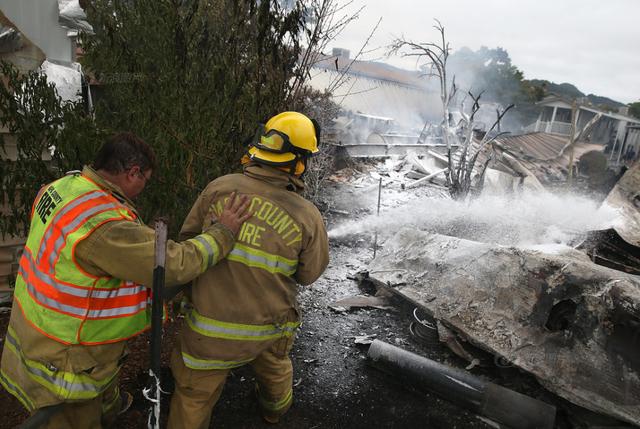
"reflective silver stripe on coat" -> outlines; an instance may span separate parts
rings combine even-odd
[[[279,327],[274,325],[272,329],[259,329],[261,325],[257,325],[255,330],[233,328],[226,326],[218,325],[211,323],[207,323],[198,319],[194,309],[192,309],[187,315],[189,322],[201,330],[225,336],[243,336],[260,338],[258,337],[266,337],[275,335],[279,335],[285,332],[294,332],[297,330],[297,326],[283,326]]]
[[[145,287],[141,285],[133,287],[126,287],[106,290],[98,289],[91,290],[74,287],[58,282],[51,276],[39,270],[32,259],[28,252],[24,252],[24,255],[30,267],[31,272],[41,281],[51,286],[60,292],[83,298],[88,298],[89,296],[103,299],[134,295],[139,293],[146,289]]]
[[[249,359],[241,361],[230,361],[208,360],[202,360],[193,358],[186,353],[182,352],[182,358],[184,363],[188,368],[195,369],[205,370],[216,369],[230,369],[239,367],[244,365],[252,361],[254,359]]]
[[[33,275],[43,282],[51,286],[60,292],[79,297],[84,298],[88,297],[89,290],[85,289],[81,289],[69,286],[58,282],[50,276],[48,274],[44,273],[38,269],[28,253],[29,252],[24,252],[24,256],[28,264]],[[26,281],[26,278],[23,272],[21,273]]]
[[[86,313],[87,309],[77,307],[63,304],[46,296],[41,293],[35,288],[31,282],[29,277],[21,266],[18,273],[24,278],[27,289],[32,296],[39,302],[47,306],[59,311],[64,312],[75,315],[79,317],[83,317]]]
[[[62,377],[56,377],[57,371],[51,374],[41,369],[31,365],[27,362],[22,352],[21,347],[17,340],[8,332],[6,337],[6,341],[14,346],[22,363],[27,370],[27,371],[36,376],[41,378],[65,391],[72,392],[88,392],[95,393],[96,396],[103,391],[109,383],[105,381],[102,386],[95,384],[79,381],[69,382]],[[74,376],[71,372],[67,374]]]
[[[147,307],[149,298],[135,305],[131,306],[97,310],[89,310],[86,308],[82,308],[61,303],[39,292],[32,284],[29,277],[21,266],[19,272],[25,281],[25,285],[32,296],[39,302],[53,309],[80,317],[88,317],[96,319],[130,314],[135,313]]]
[[[125,307],[120,307],[108,309],[92,310],[88,312],[88,317],[97,319],[98,318],[104,318],[109,317],[126,315],[136,313],[146,308],[150,303],[150,297],[146,301],[141,301],[137,304]]]
[[[196,236],[194,239],[201,243],[205,248],[208,254],[207,267],[209,267],[213,265],[215,254],[214,250],[211,245],[204,237],[200,236]]]
[[[247,251],[237,247],[234,247],[230,254],[253,262],[259,264],[266,265],[274,270],[278,270],[287,273],[293,273],[297,270],[297,265],[291,265],[278,259],[274,260],[269,259],[263,256],[250,253]],[[274,255],[274,259],[278,257]]]
[[[130,287],[122,287],[115,289],[103,290],[105,289],[94,289],[91,293],[91,297],[104,299],[111,298],[117,298],[125,296],[135,295],[139,293],[144,291],[147,287],[141,285],[140,286]]]
[[[50,238],[53,233],[54,229],[53,225],[57,223],[59,219],[71,210],[83,203],[90,200],[99,198],[108,195],[102,191],[94,191],[84,196],[74,200],[61,209],[61,210],[54,218],[41,241],[36,261],[40,261],[44,252],[46,245]]]
[[[20,401],[26,407],[28,411],[32,411],[34,409],[34,405],[32,400],[24,394],[21,388],[15,384],[0,370],[0,384],[3,385],[8,392],[16,396]]]
[[[54,247],[49,257],[49,265],[52,267],[61,249],[65,243],[69,233],[75,229],[82,223],[95,214],[99,212],[119,207],[121,205],[114,203],[107,203],[92,207],[90,210],[85,211],[72,222],[63,228],[60,237],[57,238],[54,244]]]

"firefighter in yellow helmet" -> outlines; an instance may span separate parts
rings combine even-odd
[[[224,176],[211,182],[201,194],[186,219],[180,235],[184,239],[200,233],[202,220],[211,204],[219,211],[232,192],[236,191],[251,198],[250,211],[253,215],[241,228],[236,243],[226,260],[209,269],[194,281],[185,310],[185,322],[171,357],[171,366],[176,382],[176,388],[171,402],[169,428],[209,428],[212,410],[221,393],[229,370],[249,364],[256,374],[256,390],[264,420],[276,423],[292,404],[292,365],[288,355],[300,322],[297,300],[297,285],[310,285],[322,274],[328,263],[328,238],[322,218],[316,207],[300,195],[304,187],[301,177],[309,157],[318,152],[319,126],[304,115],[296,112],[284,112],[275,116],[259,129],[243,161],[243,173]]]
[[[288,167],[290,174],[299,177],[303,174],[308,159],[319,152],[318,143],[320,132],[319,124],[315,121],[298,112],[285,112],[271,118],[264,127],[259,127],[248,153],[251,160],[255,160],[262,164],[277,167],[284,170]]]

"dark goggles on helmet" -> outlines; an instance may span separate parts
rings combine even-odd
[[[273,129],[266,131],[264,125],[260,125],[256,133],[252,146],[265,151],[278,154],[291,153],[306,156],[311,156],[312,152],[308,150],[297,147],[292,144],[288,135],[280,131]]]

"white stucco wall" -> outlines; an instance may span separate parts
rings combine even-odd
[[[36,45],[43,51],[49,60],[68,62],[73,62],[73,42],[67,35],[67,30],[61,27],[58,22],[58,0],[0,0],[0,8],[9,19]]]

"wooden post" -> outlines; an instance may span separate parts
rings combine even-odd
[[[570,132],[569,151],[569,157],[568,174],[567,183],[568,187],[571,187],[573,183],[573,174],[574,152],[575,137],[577,126],[577,114],[578,110],[577,106],[577,102],[574,100],[572,107],[571,124]]]
[[[407,185],[406,186],[407,189],[413,188],[418,186],[425,182],[426,182],[438,175],[444,173],[448,171],[448,168],[444,168],[437,171],[431,174],[421,178]]]
[[[550,133],[553,131],[553,124],[555,121],[555,119],[557,111],[557,106],[553,106],[553,111],[551,119],[546,125],[545,132]]]
[[[379,182],[378,192],[377,213],[377,217],[380,217],[379,216],[381,201],[382,178],[382,177],[380,177]],[[377,250],[377,243],[378,233],[377,228],[376,226],[375,232],[374,243],[374,247],[373,258],[377,257],[376,256]]]

